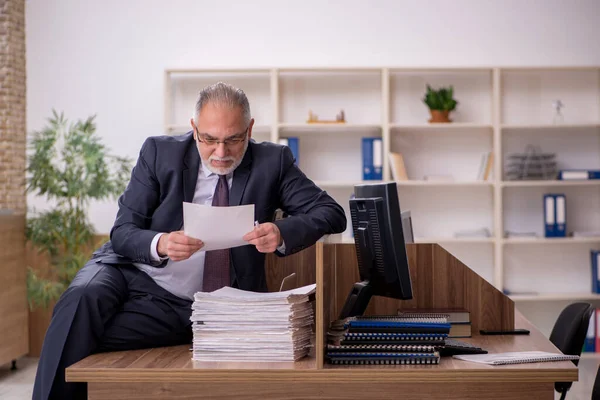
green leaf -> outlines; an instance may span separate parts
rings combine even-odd
[[[133,164],[131,159],[111,154],[109,149],[104,145],[96,131],[95,115],[70,123],[63,114],[52,110],[52,114],[44,128],[33,133],[30,138],[26,172],[27,176],[27,192],[44,197],[52,207],[42,212],[30,211],[27,219],[26,238],[41,252],[47,253],[52,263],[53,275],[57,277],[55,281],[39,279],[33,272],[28,278],[29,298],[37,304],[46,304],[53,299],[67,287],[77,272],[90,257],[93,250],[83,251],[92,247],[92,240],[95,232],[88,219],[89,205],[92,200],[115,200],[124,190],[129,180]]]

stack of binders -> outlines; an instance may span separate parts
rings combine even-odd
[[[328,341],[326,357],[331,364],[367,365],[378,364],[439,364],[440,356],[439,349],[443,348],[450,329],[450,325],[445,318],[408,318],[400,316],[358,316],[333,322],[328,333]]]

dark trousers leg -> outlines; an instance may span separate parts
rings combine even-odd
[[[86,383],[65,383],[65,368],[93,353],[101,351],[131,349],[192,342],[189,320],[191,309],[191,302],[177,298],[158,286],[149,276],[132,266],[121,266],[105,265],[92,260],[81,270],[55,306],[53,316],[44,341],[34,386],[33,399],[86,399]]]

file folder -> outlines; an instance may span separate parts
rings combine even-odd
[[[554,195],[555,201],[555,223],[556,221],[555,230],[555,237],[566,237],[566,198],[564,194],[560,194],[558,195]]]
[[[556,231],[555,226],[556,228],[555,209],[556,209],[555,202],[555,197],[551,194],[545,194],[544,197],[544,217],[545,237],[556,237]]]
[[[299,141],[298,137],[288,137],[286,138],[280,138],[279,140],[279,144],[289,147],[295,159],[295,164],[298,165],[299,161]]]

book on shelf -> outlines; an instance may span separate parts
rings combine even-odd
[[[403,157],[401,153],[389,152],[389,161],[392,178],[395,181],[405,181],[409,179],[407,173]]]
[[[486,152],[482,154],[482,155],[478,173],[476,180],[481,181],[486,181],[490,178],[492,170],[493,164],[493,152]]]

